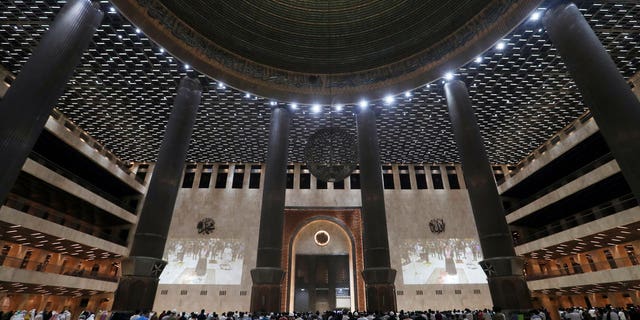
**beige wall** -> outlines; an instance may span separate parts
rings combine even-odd
[[[247,310],[250,302],[251,279],[250,271],[256,265],[257,239],[260,213],[261,189],[208,189],[191,188],[180,189],[176,203],[173,220],[170,229],[169,238],[185,238],[206,239],[210,237],[222,239],[241,240],[245,245],[244,250],[245,254],[240,285],[196,285],[160,284],[156,296],[154,309],[158,311],[177,308],[186,311],[198,311],[203,308],[219,312],[239,310]],[[198,221],[207,217],[213,218],[217,226],[212,235],[197,235],[196,226]],[[242,291],[246,291],[246,295],[240,295]],[[225,291],[225,295],[220,295],[221,291]],[[181,293],[186,289],[186,295]],[[201,295],[205,290],[207,295]],[[167,294],[161,294],[166,290]]]
[[[226,189],[203,189],[197,188],[200,173],[196,173],[194,188],[180,188],[170,231],[169,238],[199,238],[239,239],[245,243],[245,254],[240,285],[212,285],[160,284],[154,307],[158,311],[176,308],[186,311],[196,311],[204,307],[208,310],[220,312],[231,310],[249,310],[251,287],[250,270],[255,267],[262,189],[231,189],[229,182]],[[398,184],[395,190],[385,190],[385,194],[392,268],[397,269],[396,288],[403,293],[398,299],[398,308],[407,310],[440,309],[471,307],[491,307],[491,302],[487,284],[403,285],[400,245],[407,239],[454,238],[477,238],[466,190],[399,190]],[[361,207],[360,190],[349,190],[348,185],[346,190],[332,190],[298,189],[287,190],[286,207]],[[216,229],[211,236],[196,235],[196,222],[205,217],[212,217],[216,223]],[[428,221],[433,218],[444,218],[447,228],[444,234],[437,236],[429,232]],[[423,290],[423,295],[417,295],[416,290]],[[436,295],[436,290],[442,290],[442,295]],[[474,290],[480,290],[480,294],[474,294]],[[455,290],[461,290],[461,294],[456,294]],[[230,173],[228,182],[233,179]]]
[[[403,291],[403,295],[397,297],[398,309],[411,310],[419,310],[431,308],[445,310],[454,308],[491,307],[492,304],[487,284],[453,284],[403,285],[403,278],[400,247],[403,241],[420,238],[427,239],[439,238],[443,239],[452,238],[478,238],[468,197],[467,190],[428,190],[385,190],[385,205],[387,213],[387,219],[391,260],[392,267],[398,271],[396,279],[396,290]],[[438,235],[431,233],[427,222],[435,218],[442,218],[446,225],[446,231]],[[474,294],[474,290],[480,290],[480,294]],[[436,294],[436,290],[441,290],[442,294]],[[456,290],[460,290],[461,294],[455,294]]]

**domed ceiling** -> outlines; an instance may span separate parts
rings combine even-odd
[[[290,0],[267,1],[241,0],[112,0],[114,4],[152,39],[182,60],[193,65],[195,69],[239,89],[263,96],[291,102],[332,104],[354,102],[365,97],[373,99],[415,88],[440,77],[446,70],[460,66],[488,48],[522,21],[542,1],[482,0]]]
[[[107,0],[98,0],[105,17],[56,106],[68,118],[124,161],[155,161],[180,79],[193,71],[193,61],[169,54],[180,50],[157,43],[157,38],[150,38],[141,30],[143,26],[130,21]],[[495,164],[516,163],[588,110],[543,26],[539,14],[559,0],[547,0],[513,30],[502,35],[500,41],[461,66],[449,66],[453,76],[466,83],[490,161]],[[204,89],[188,155],[188,161],[257,163],[264,162],[269,133],[269,120],[273,105],[292,105],[268,95],[256,96],[254,91],[233,89],[219,72],[210,77],[199,73]],[[391,96],[392,100],[370,100],[370,107],[376,109],[381,161],[385,163],[458,163],[460,159],[451,129],[442,80],[426,82],[414,89]],[[640,2],[625,0],[575,0],[578,6],[626,79],[637,78],[640,70]],[[17,76],[66,0],[35,0],[31,1],[0,1],[0,66]],[[300,101],[292,115],[288,162],[304,162],[304,150],[310,135],[323,128],[333,127],[346,129],[355,135],[357,104],[327,105],[304,104]]]

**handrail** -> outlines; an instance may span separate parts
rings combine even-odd
[[[84,233],[89,234],[104,240],[124,246],[127,245],[126,241],[117,237],[112,234],[103,232],[98,228],[91,224],[82,220],[69,215],[28,199],[24,198],[10,192],[4,205],[39,218],[77,230]]]
[[[590,111],[586,111],[575,120],[560,130],[550,138],[526,156],[516,164],[515,168],[509,175],[510,178],[515,176],[517,174],[526,166],[531,163],[531,159],[537,158],[537,155],[553,147],[561,140],[563,140],[562,136],[568,133],[573,131],[577,128],[576,125],[581,126],[593,117]],[[498,185],[506,181],[506,174],[505,179],[500,181]]]
[[[506,208],[509,213],[525,206],[547,194],[573,181],[589,172],[594,170],[610,161],[615,159],[611,153],[608,153],[592,161],[567,175],[560,178],[544,188],[526,198],[519,201],[510,202],[515,205]]]
[[[48,159],[44,156],[34,151],[32,151],[28,157],[33,160],[52,170],[76,183],[122,208],[132,213],[135,213],[136,208],[132,207],[130,203],[119,198],[96,186],[66,169],[60,166],[54,162]]]
[[[64,126],[68,130],[72,132],[87,144],[104,156],[111,162],[115,163],[120,169],[128,175],[132,173],[129,166],[122,160],[118,157],[111,151],[104,147],[104,145],[98,141],[75,123],[64,115],[61,111],[54,107],[50,115]]]
[[[623,258],[617,258],[604,261],[600,261],[577,263],[579,262],[571,263],[566,263],[566,268],[563,263],[560,269],[550,261],[547,262],[547,269],[543,272],[527,273],[525,276],[527,281],[544,279],[576,274],[587,273],[599,271],[608,270],[633,266],[638,264],[637,257],[635,263],[628,257]],[[554,269],[550,268],[554,265]]]
[[[593,221],[604,216],[608,216],[633,207],[638,206],[638,202],[633,194],[629,193],[622,196],[585,210],[579,212],[568,217],[564,218],[562,222],[554,222],[546,225],[540,228],[541,230],[531,233],[524,237],[514,240],[515,245],[520,245],[554,234],[585,223]]]
[[[80,269],[75,267],[68,267],[60,265],[48,264],[44,264],[44,262],[29,260],[25,260],[21,258],[10,256],[4,256],[0,255],[0,266],[19,269],[23,269],[27,270],[47,273],[58,274],[92,279],[113,282],[118,282],[118,276],[108,272],[88,271],[84,269]]]

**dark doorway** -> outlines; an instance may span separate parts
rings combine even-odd
[[[349,308],[350,304],[350,297],[349,290],[350,286],[349,265],[349,260],[348,255],[296,255],[295,272],[295,284],[294,309],[299,312],[333,310],[339,308]]]

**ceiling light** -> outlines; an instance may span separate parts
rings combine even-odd
[[[447,72],[446,74],[445,72],[444,79],[448,81],[453,79],[454,76],[452,72]]]
[[[503,50],[505,47],[505,43],[503,42],[498,42],[496,46],[496,49],[499,50]]]
[[[384,103],[387,104],[392,104],[394,102],[395,98],[393,96],[389,95],[388,95],[384,97]]]
[[[343,105],[341,104],[337,104],[334,106],[336,111],[342,111],[343,107]]]
[[[276,106],[277,104],[277,102],[275,101],[270,101],[270,105],[272,106]]]
[[[361,100],[360,100],[359,104],[360,108],[364,108],[363,109],[367,107],[368,107],[368,101],[363,99]]]
[[[245,96],[244,97],[248,99],[249,98],[251,97],[250,93],[245,93]]]
[[[115,13],[116,11],[117,10],[113,7],[110,7],[109,11],[111,12],[109,13]]]
[[[160,53],[164,53],[166,51],[162,48],[159,49]]]
[[[538,11],[536,11],[531,15],[530,20],[535,21],[539,20],[541,16],[541,13]]]
[[[404,94],[405,97],[408,98],[412,96],[411,92],[410,91],[406,91]]]
[[[135,32],[138,34],[142,33],[140,32],[142,31],[138,28],[136,28]]]
[[[218,82],[218,85],[217,85],[219,89],[225,89],[226,87],[224,83],[222,82]]]
[[[321,109],[321,106],[318,104],[313,104],[312,108],[311,109],[312,112],[315,113],[319,113]]]
[[[483,60],[484,59],[480,56],[476,57],[474,61],[477,63],[481,63]]]
[[[298,108],[298,104],[296,103],[291,103],[290,105],[291,109],[296,110]]]

